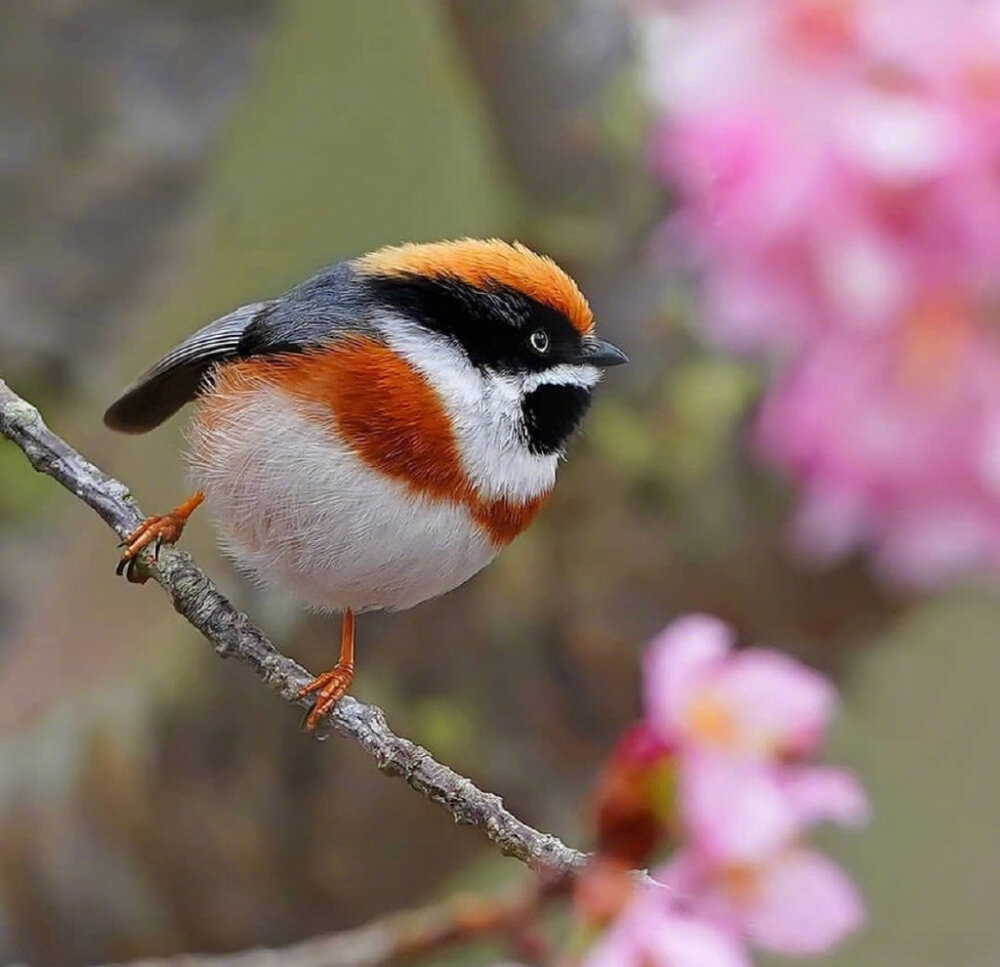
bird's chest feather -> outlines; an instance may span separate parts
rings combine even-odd
[[[428,380],[389,348],[361,338],[328,350],[288,357],[245,361],[220,367],[192,428],[192,464],[195,476],[206,491],[225,538],[236,559],[267,582],[283,586],[316,606],[332,608],[403,608],[451,589],[479,570],[533,519],[549,490],[529,495],[484,495],[467,472],[450,413]]]

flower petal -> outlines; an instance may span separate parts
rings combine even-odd
[[[694,614],[677,619],[654,639],[647,652],[644,671],[646,716],[664,740],[670,742],[676,739],[688,705],[701,684],[719,665],[735,642],[734,633],[723,621],[706,615]]]
[[[742,944],[730,933],[706,921],[672,909],[663,890],[647,889],[638,894],[610,929],[596,942],[582,962],[582,967],[753,967]]]
[[[756,864],[787,845],[800,831],[799,814],[782,788],[774,767],[724,754],[702,753],[687,757],[682,763],[680,800],[682,815],[694,848],[713,863]]]
[[[833,822],[850,826],[862,825],[870,821],[870,803],[863,789],[855,777],[845,770],[827,767],[785,769],[781,779],[782,788],[802,824],[808,826],[824,822]]]
[[[799,849],[789,852],[762,871],[757,899],[746,909],[746,929],[752,942],[771,952],[788,956],[809,956],[828,951],[865,922],[866,916],[864,904],[855,886],[836,864],[820,852]]]
[[[735,655],[713,685],[717,699],[729,709],[740,737],[739,746],[765,754],[806,754],[818,748],[836,704],[836,692],[831,683],[818,672],[779,652],[755,648]]]

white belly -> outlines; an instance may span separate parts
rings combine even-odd
[[[191,467],[196,484],[205,491],[225,547],[237,563],[263,583],[290,592],[312,607],[325,610],[404,609],[450,590],[473,576],[493,558],[497,550],[475,524],[464,507],[413,495],[405,486],[371,470],[338,440],[333,423],[300,416],[280,389],[258,388],[196,417],[191,430]]]

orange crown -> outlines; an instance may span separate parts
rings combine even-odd
[[[579,332],[587,335],[593,328],[593,314],[586,299],[576,284],[551,258],[537,254],[518,242],[510,243],[497,239],[463,239],[431,243],[412,243],[381,248],[358,259],[355,263],[364,270],[377,275],[396,275],[413,274],[434,277],[451,276],[480,287],[496,284],[511,287],[564,315]]]

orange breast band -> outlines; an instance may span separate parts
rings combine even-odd
[[[246,360],[219,367],[211,396],[224,400],[264,384],[278,386],[289,395],[311,405],[302,408],[303,415],[328,422],[332,416],[338,435],[364,463],[424,497],[466,505],[473,519],[497,547],[508,543],[530,523],[544,502],[544,496],[523,503],[483,499],[466,476],[448,414],[436,391],[426,378],[390,348],[368,338],[356,337],[340,341],[334,346],[301,354]],[[212,401],[205,399],[206,419],[212,419]]]

